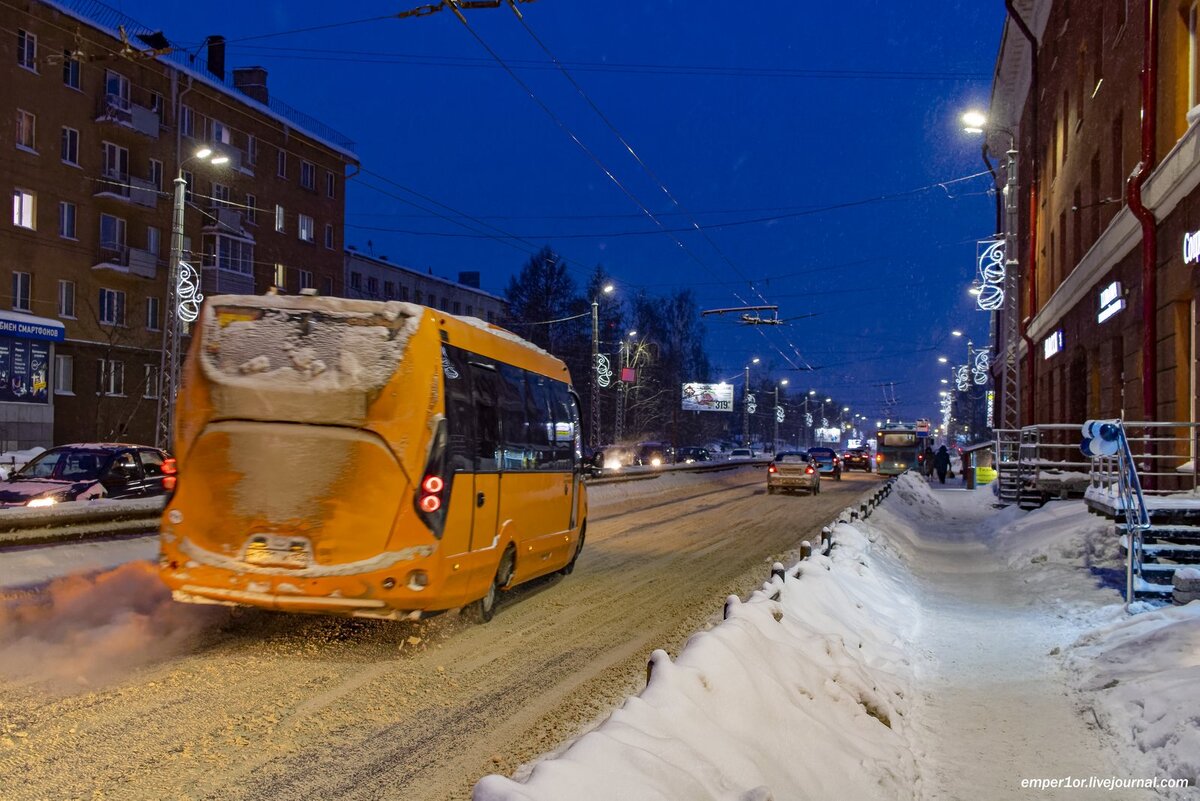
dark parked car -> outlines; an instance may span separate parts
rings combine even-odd
[[[45,507],[65,502],[102,498],[125,499],[165,494],[164,478],[174,473],[174,461],[164,452],[153,447],[114,443],[76,444],[55,447],[40,454],[0,484],[0,505],[8,507],[17,506]]]
[[[809,458],[817,463],[819,472],[823,475],[831,476],[835,480],[840,481],[842,472],[841,461],[834,451],[830,448],[826,447],[814,447],[809,449],[808,454]]]
[[[709,452],[706,448],[700,447],[682,447],[677,450],[676,463],[684,463],[707,462],[712,460]]]
[[[860,448],[853,448],[848,450],[843,454],[842,463],[844,469],[848,470],[856,468],[867,472],[871,472],[871,457],[868,449]]]

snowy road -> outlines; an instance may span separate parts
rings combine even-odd
[[[797,498],[766,496],[761,467],[707,476],[677,476],[595,489],[587,547],[574,576],[538,582],[512,592],[491,624],[476,627],[449,615],[422,623],[402,624],[187,607],[170,603],[142,563],[131,563],[101,580],[56,585],[52,607],[20,606],[0,620],[0,725],[0,799],[76,797],[231,799],[322,798],[464,799],[480,775],[511,770],[563,742],[605,714],[644,681],[645,659],[655,646],[675,650],[719,611],[722,597],[752,590],[766,577],[770,562],[782,558],[879,479],[858,474],[825,485],[822,496]]]

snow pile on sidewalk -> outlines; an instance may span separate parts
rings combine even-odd
[[[174,603],[151,562],[135,561],[106,572],[73,575],[51,582],[44,591],[33,597],[20,597],[0,603],[0,679],[43,682],[61,686],[89,686],[117,679],[133,668],[194,647],[201,631],[229,613],[224,608],[192,606]]]
[[[490,775],[475,785],[474,801],[532,801],[536,799],[743,799],[892,799],[910,796],[920,774],[911,750],[910,725],[906,718],[912,696],[910,639],[915,628],[915,605],[904,589],[903,570],[888,554],[875,552],[868,539],[874,527],[838,525],[831,557],[815,556],[803,565],[800,579],[787,578],[778,603],[762,598],[734,606],[729,620],[692,637],[674,664],[662,650],[653,654],[653,677],[645,689],[559,755],[536,764],[525,783]]]
[[[1067,663],[1079,677],[1083,703],[1093,709],[1100,726],[1153,759],[1162,776],[1191,779],[1193,790],[1200,782],[1200,601],[1180,607],[1168,607],[1127,616],[1117,607],[1113,612],[1119,618],[1082,636],[1067,653]]]

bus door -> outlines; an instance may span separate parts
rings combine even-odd
[[[493,548],[497,534],[501,487],[501,478],[499,461],[500,445],[497,405],[498,377],[495,365],[480,361],[471,361],[469,365],[474,413],[475,468],[473,501],[474,505],[474,517],[469,549],[474,552]]]

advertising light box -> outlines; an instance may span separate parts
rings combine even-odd
[[[734,410],[734,388],[732,384],[721,383],[717,384],[693,383],[685,383],[682,387],[682,410],[687,411],[730,412]]]

